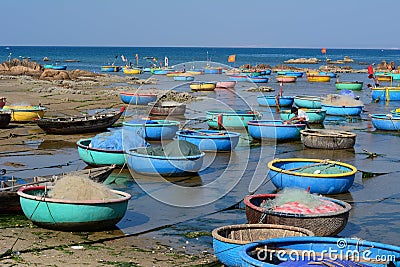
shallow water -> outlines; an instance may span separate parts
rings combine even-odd
[[[398,189],[396,185],[400,169],[399,164],[398,151],[400,147],[399,133],[395,132],[388,133],[376,131],[368,118],[368,113],[388,113],[399,105],[395,102],[385,103],[371,103],[371,92],[365,85],[363,91],[355,92],[366,105],[360,118],[327,117],[324,128],[351,131],[358,134],[354,149],[335,151],[304,148],[300,141],[280,143],[252,141],[245,129],[233,130],[241,132],[241,139],[237,148],[231,153],[207,153],[204,163],[204,168],[194,177],[167,178],[146,176],[133,174],[133,180],[128,170],[115,171],[110,179],[116,180],[109,186],[132,194],[126,215],[117,226],[126,234],[135,234],[165,227],[165,229],[146,234],[159,238],[170,240],[172,246],[180,247],[184,246],[189,250],[206,250],[211,248],[211,236],[201,236],[190,238],[182,235],[189,232],[209,232],[216,227],[247,222],[242,200],[246,195],[253,192],[262,193],[273,192],[275,188],[268,180],[268,172],[267,163],[274,158],[300,157],[339,160],[356,166],[359,171],[356,175],[356,180],[349,193],[333,196],[339,199],[347,201],[353,206],[347,226],[339,235],[399,245],[400,232],[396,231],[400,226],[399,214],[400,210]],[[0,168],[5,168],[9,174],[21,177],[50,174],[79,169],[86,166],[78,157],[75,143],[58,140],[47,140],[45,135],[41,140],[21,145],[28,148],[40,149],[40,155],[14,154],[0,157]],[[202,100],[186,104],[188,108],[184,120],[178,118],[182,123],[198,129],[208,128],[204,120],[206,110],[225,109],[253,109],[263,113],[263,119],[279,118],[279,114],[267,107],[259,107],[256,98],[260,93],[248,92],[249,87],[255,85],[248,83],[238,83],[233,91],[220,89],[213,92],[197,92],[193,95],[201,96]],[[283,85],[283,95],[313,95],[324,96],[331,93],[337,93],[333,79],[328,83],[308,83],[305,78],[299,78],[296,83]],[[190,91],[189,85],[173,81],[172,77],[158,76],[159,86],[166,90]],[[136,117],[147,117],[148,107],[140,108],[129,107],[127,114]],[[342,74],[340,79],[369,82],[365,74]],[[206,75],[195,77],[206,81],[225,80],[225,75]],[[272,80],[265,85],[273,87],[276,91],[268,94],[276,94],[280,85]],[[362,178],[363,173],[379,173],[384,175]],[[371,158],[362,149],[379,154],[379,157]],[[26,165],[22,167],[10,166],[5,162],[16,162]]]

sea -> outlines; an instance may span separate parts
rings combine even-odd
[[[377,113],[389,114],[391,110],[400,107],[400,102],[374,102],[371,98],[371,90],[365,86],[371,82],[366,73],[340,73],[340,80],[364,81],[364,89],[356,93],[365,106],[360,117],[327,117],[323,125],[312,127],[350,131],[357,134],[356,143],[354,149],[338,150],[306,149],[300,141],[277,143],[252,140],[245,129],[239,130],[241,137],[237,148],[232,153],[206,153],[202,170],[196,176],[175,178],[135,176],[125,169],[112,174],[110,187],[128,192],[132,195],[126,215],[116,226],[124,235],[143,235],[165,240],[171,247],[189,252],[212,252],[212,238],[210,234],[213,229],[226,225],[247,223],[243,199],[247,194],[270,193],[276,192],[268,174],[267,163],[274,158],[312,158],[337,160],[353,165],[358,169],[354,184],[347,193],[329,196],[350,203],[352,207],[348,222],[338,237],[350,237],[400,246],[400,194],[398,188],[400,171],[399,158],[400,143],[399,132],[379,132],[371,125],[370,114]],[[366,69],[368,65],[394,61],[396,65],[400,64],[400,50],[378,49],[326,49],[326,54],[322,54],[321,48],[211,48],[189,47],[57,47],[14,46],[0,48],[0,60],[5,61],[11,58],[25,58],[43,64],[65,64],[68,70],[78,69],[99,72],[102,65],[124,65],[123,58],[136,65],[136,54],[139,66],[148,67],[155,57],[161,63],[167,56],[170,67],[185,64],[188,69],[195,62],[214,62],[229,66],[267,64],[274,67],[290,59],[315,57],[321,60],[320,64],[300,65],[290,65],[297,67],[317,68],[326,64],[327,58],[334,61],[349,57],[355,62],[344,64],[356,70]],[[262,114],[264,119],[280,119],[276,110],[259,106],[256,99],[261,93],[247,90],[255,84],[239,83],[234,91],[222,90],[206,93],[193,93],[202,99],[188,104],[186,117],[181,123],[197,129],[209,128],[204,120],[206,110],[230,108],[256,110]],[[23,156],[27,170],[7,166],[11,174],[28,177],[37,174],[40,165],[46,174],[82,168],[86,166],[80,159],[75,144],[64,146],[44,138],[41,142],[27,144],[31,148],[58,150],[59,154],[52,156],[45,155]],[[283,85],[283,95],[309,95],[324,96],[337,93],[333,79],[327,83],[310,83],[304,78],[299,78],[296,83]],[[190,92],[189,85],[178,85],[168,77],[156,77],[162,86]],[[274,95],[281,88],[272,75],[267,85],[275,89]],[[214,74],[195,79],[222,80],[227,78],[222,73],[218,77]],[[0,159],[0,166],[7,161],[22,161],[17,155]],[[236,55],[236,61],[232,63],[227,62],[229,55]],[[55,168],[45,168],[52,164]],[[375,153],[373,158],[368,152]]]

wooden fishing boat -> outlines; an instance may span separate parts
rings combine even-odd
[[[385,114],[372,114],[371,119],[372,124],[377,130],[392,131],[399,131],[400,129],[400,117],[399,115]]]
[[[141,93],[134,93],[124,92],[120,92],[120,97],[123,103],[124,103],[132,105],[147,105],[148,103],[153,102],[157,100],[157,94]]]
[[[196,91],[213,91],[216,87],[216,82],[192,82],[190,85],[191,90]]]
[[[126,74],[140,74],[142,73],[142,69],[138,68],[136,68],[124,67],[123,69],[123,73]]]
[[[11,120],[11,111],[7,110],[0,110],[0,128],[4,128],[8,126]]]
[[[400,80],[400,74],[397,70],[396,72],[375,72],[375,77],[377,78],[381,78],[385,80],[386,81]],[[387,78],[388,76],[391,77],[391,80]]]
[[[220,81],[216,83],[216,88],[222,88],[233,89],[235,86],[237,82],[235,81]]]
[[[310,109],[300,108],[304,111],[305,111],[309,119],[309,121],[307,122],[314,124],[322,124],[325,119],[326,115],[326,110],[320,109]],[[283,110],[285,111],[280,111],[280,116],[282,120],[288,120],[294,117],[294,114],[289,110]]]
[[[173,79],[176,81],[192,81],[194,80],[194,76],[184,75],[176,75],[178,76],[174,76]]]
[[[335,105],[321,104],[321,108],[325,110],[327,115],[342,116],[358,116],[361,114],[363,107],[364,106],[349,106]]]
[[[183,116],[185,113],[186,109],[186,105],[182,103],[171,101],[165,101],[163,102],[150,103],[147,105],[151,106],[150,113],[149,111],[150,115],[159,116]]]
[[[152,74],[157,75],[167,75],[167,74],[172,72],[175,70],[168,68],[164,68],[160,69],[152,69],[151,72]]]
[[[371,93],[372,99],[373,101],[377,102],[381,100],[382,101],[400,101],[400,86],[396,87],[379,87],[371,88],[372,94]]]
[[[157,140],[155,141],[169,140],[174,138],[176,133],[179,129],[180,122],[176,121],[168,120],[131,120],[133,121],[123,122],[123,127],[135,128],[141,137],[147,140]]]
[[[316,109],[321,109],[321,104],[322,98],[318,96],[311,96],[301,95],[299,96],[294,96],[294,103],[297,107],[301,108]]]
[[[341,149],[346,149],[354,147],[356,139],[356,134],[351,132],[334,130],[316,129],[306,129],[301,131],[300,132],[301,136],[301,140],[305,147],[311,148],[324,149],[330,149],[334,150]]]
[[[78,149],[78,153],[81,159],[87,164],[91,166],[101,166],[112,165],[123,166],[125,163],[125,155],[123,150],[114,150],[98,148],[91,147],[92,138],[87,139],[80,139],[77,143]]]
[[[200,170],[202,166],[205,153],[201,151],[201,154],[190,156],[160,156],[138,153],[138,149],[132,149],[127,152],[127,160],[128,168],[134,172],[146,175],[179,176],[183,176],[196,174]]]
[[[381,75],[375,75],[375,77],[378,81],[383,82],[391,82],[393,81],[393,77],[391,75],[383,74]]]
[[[91,115],[64,117],[45,118],[41,118],[35,121],[40,128],[48,134],[73,134],[94,132],[98,132],[103,131],[114,124],[122,115],[126,107],[122,107],[120,110],[116,110],[103,113],[98,113]]]
[[[66,231],[97,231],[110,229],[122,219],[126,212],[128,202],[132,195],[121,191],[113,190],[110,191],[118,196],[116,199],[96,200],[82,200],[76,201],[72,200],[58,199],[48,197],[48,192],[52,191],[52,187],[38,186],[21,188],[18,192],[22,209],[26,217],[31,220],[34,224],[44,228]]]
[[[356,238],[344,238],[308,236],[302,237],[288,237],[272,239],[268,239],[244,245],[239,253],[243,266],[253,267],[302,266],[332,266],[365,267],[372,266],[377,267],[398,266],[400,263],[400,247],[376,242],[372,242]]]
[[[330,82],[331,77],[328,75],[307,75],[307,80],[310,82]]]
[[[360,91],[362,89],[363,83],[364,82],[357,82],[359,81],[351,82],[347,82],[341,81],[339,82],[335,82],[335,86],[337,90],[345,90]]]
[[[250,243],[274,238],[279,238],[297,236],[315,236],[312,232],[307,229],[291,226],[272,224],[240,224],[236,225],[229,225],[217,228],[212,231],[213,245],[214,252],[220,262],[226,266],[240,267],[244,265],[241,261],[239,253],[243,246]]]
[[[101,71],[104,72],[118,72],[122,69],[121,68],[120,66],[116,66],[110,65],[112,66],[107,65],[105,66],[101,66]]]
[[[294,97],[292,96],[286,96],[268,95],[262,95],[264,96],[259,96],[257,97],[257,101],[260,106],[266,106],[275,107],[279,106],[280,107],[290,107],[292,106],[294,101]]]
[[[52,184],[56,181],[66,176],[74,175],[81,176],[86,176],[92,180],[100,183],[104,182],[107,178],[113,171],[116,167],[116,165],[110,165],[112,166],[101,167],[69,172],[55,175],[40,177],[35,177],[27,179],[17,178],[6,176],[0,176],[1,183],[0,192],[0,213],[8,213],[19,212],[21,211],[20,198],[17,193],[17,190],[22,187],[47,184]]]
[[[238,143],[240,137],[240,133],[224,131],[210,130],[200,130],[196,131],[192,130],[181,130],[176,132],[177,138],[179,140],[185,140],[198,146],[199,150],[202,151],[231,152],[230,151],[234,150]]]
[[[332,212],[328,212],[317,214],[300,214],[274,211],[266,209],[265,207],[261,207],[263,203],[274,199],[278,194],[259,194],[257,195],[249,195],[244,198],[244,202],[246,210],[246,216],[249,224],[255,224],[260,223],[271,224],[275,224],[293,226],[304,228],[309,230],[317,236],[334,236],[343,230],[346,226],[351,208],[351,205],[343,201],[327,197],[323,197],[324,200],[328,200],[338,205],[342,208],[340,211]]]
[[[283,124],[283,121],[273,120],[253,120],[248,122],[248,131],[250,135],[253,139],[274,139],[278,141],[295,140],[300,140],[300,131],[306,128],[306,124],[302,123],[290,124]]]
[[[261,118],[261,114],[256,111],[248,110],[212,110],[206,112],[206,117],[208,126],[215,129],[228,128],[238,128],[247,127],[247,122],[251,120],[256,120]]]
[[[3,107],[3,110],[7,110],[11,111],[11,122],[32,122],[36,119],[43,118],[45,113],[46,107],[40,106],[9,106],[7,105]]]
[[[268,163],[268,167],[270,170],[269,175],[272,182],[278,189],[288,188],[301,188],[305,190],[309,189],[309,192],[321,194],[337,194],[347,192],[354,182],[355,174],[357,170],[354,166],[344,163],[335,161],[316,159],[294,158],[289,158],[285,159],[274,159]]]
[[[276,78],[277,82],[287,83],[291,83],[296,82],[297,78],[297,76],[281,75],[277,75]]]

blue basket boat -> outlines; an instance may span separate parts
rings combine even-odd
[[[48,191],[51,191],[52,187],[38,186],[24,187],[17,192],[20,198],[20,203],[25,216],[35,224],[41,227],[65,231],[96,231],[109,229],[113,227],[122,219],[126,212],[128,202],[132,195],[127,193],[115,190],[110,190],[118,196],[118,198],[106,200],[68,200],[51,198],[47,196]]]
[[[377,130],[392,131],[400,131],[400,115],[384,114],[372,114],[371,119],[372,124]],[[397,114],[399,113],[394,113]]]
[[[372,99],[373,101],[377,102],[381,100],[382,101],[400,101],[400,88],[399,86],[397,87],[381,87],[371,88],[372,94],[371,93]]]
[[[312,193],[327,194],[335,194],[347,192],[349,188],[353,185],[355,176],[357,169],[352,165],[335,161],[317,159],[295,158],[289,158],[285,159],[274,159],[268,163],[268,167],[270,170],[269,175],[272,182],[278,189],[288,188],[301,188],[305,190],[308,189]]]
[[[145,94],[137,93],[121,92],[120,95],[120,97],[123,103],[134,105],[146,105],[151,102],[153,102],[157,100],[157,94]]]
[[[400,252],[400,247],[376,242],[372,242],[355,238],[340,238],[328,237],[306,236],[304,237],[289,237],[272,239],[251,243],[244,246],[239,253],[244,266],[270,267],[283,266],[328,266],[365,267],[369,266],[376,267],[399,266]]]
[[[222,264],[225,266],[229,266],[238,267],[243,266],[239,253],[243,246],[249,243],[275,238],[294,236],[315,236],[312,232],[306,229],[297,227],[283,225],[269,224],[239,224],[237,225],[229,225],[217,228],[212,231],[214,253]]]
[[[249,76],[247,77],[247,81],[255,83],[267,83],[269,79],[268,77],[260,76],[255,77]]]
[[[158,156],[139,153],[138,154],[137,149],[132,149],[127,152],[127,162],[129,169],[137,173],[146,175],[177,176],[183,176],[196,174],[200,170],[202,166],[205,153],[201,151],[201,154],[192,156],[178,156],[174,157],[168,156]]]
[[[293,140],[300,140],[300,131],[305,129],[306,125],[301,123],[295,124],[283,124],[283,121],[275,120],[254,120],[248,122],[248,131],[252,138],[257,139],[274,139],[278,141]]]
[[[321,109],[321,97],[315,96],[294,96],[294,103],[297,107],[301,108],[316,109]]]
[[[180,122],[176,121],[168,120],[133,120],[128,122],[123,122],[123,127],[128,127],[137,128],[139,135],[147,140],[156,140],[154,141],[173,139],[176,133],[179,129]]]
[[[363,107],[364,106],[339,106],[333,105],[321,104],[321,108],[325,110],[327,115],[342,116],[358,116],[361,114]]]
[[[175,76],[172,78],[176,81],[194,81],[194,76],[182,75],[177,75],[179,76]]]
[[[298,77],[303,77],[304,73],[305,72],[295,71],[287,71],[283,70],[285,71],[279,71],[278,70],[277,75],[280,75],[293,76]]]
[[[91,138],[87,139],[80,139],[77,143],[78,149],[78,153],[81,159],[87,164],[91,166],[101,166],[112,165],[114,164],[118,166],[123,166],[125,163],[125,155],[123,150],[113,150],[98,148],[94,148],[90,146]]]
[[[247,122],[251,120],[255,120],[260,119],[262,115],[256,111],[248,110],[212,110],[206,112],[206,117],[208,126],[215,129],[228,128],[238,128],[247,127]]]
[[[302,110],[304,110],[308,116],[309,118],[309,123],[320,124],[325,120],[326,114],[326,110],[320,109],[306,109],[302,108]],[[294,115],[290,110],[280,111],[280,116],[282,120],[288,120],[294,117]]]
[[[266,96],[259,96],[257,97],[257,101],[260,106],[268,106],[273,107],[277,106],[284,107],[290,107],[292,106],[294,101],[294,97],[292,96],[282,96],[278,98],[277,96],[273,95],[274,96],[268,95],[269,96],[264,95]]]
[[[120,66],[112,66],[114,65],[108,66],[108,65],[106,66],[101,66],[101,71],[104,72],[118,72],[122,69],[121,68]]]
[[[197,131],[189,130],[181,130],[176,133],[178,140],[185,140],[198,146],[199,150],[204,151],[230,152],[232,150],[237,146],[240,137],[240,133],[223,131],[211,130],[201,130]]]
[[[229,75],[229,80],[232,81],[240,82],[244,82],[248,81],[247,76],[248,75]]]

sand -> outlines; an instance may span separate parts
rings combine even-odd
[[[25,221],[20,222],[7,219],[7,224],[0,229],[0,254],[7,254],[0,258],[0,266],[220,266],[212,252],[205,252],[199,251],[194,254],[188,254],[184,248],[178,251],[162,241],[157,240],[148,235],[126,237],[120,230],[91,233],[71,233],[48,230],[37,227]],[[123,105],[119,97],[119,91],[131,90],[132,87],[120,86],[113,86],[114,83],[120,84],[133,82],[131,77],[102,75],[103,76],[86,79],[77,82],[65,81],[40,81],[27,76],[0,76],[0,96],[6,97],[8,104],[25,104],[38,105],[39,103],[47,108],[45,116],[77,115],[86,110],[102,108],[119,108]],[[43,138],[44,134],[35,124],[14,126],[0,130],[0,153],[13,153],[20,151],[29,152],[27,148],[21,144]],[[63,136],[62,140],[57,136],[46,135],[46,140],[51,140],[60,145],[64,143],[73,143],[82,137],[78,135],[70,136]],[[45,150],[39,150],[32,148],[30,152],[34,154],[49,153]],[[19,162],[8,162],[9,166],[24,165],[23,159]]]

